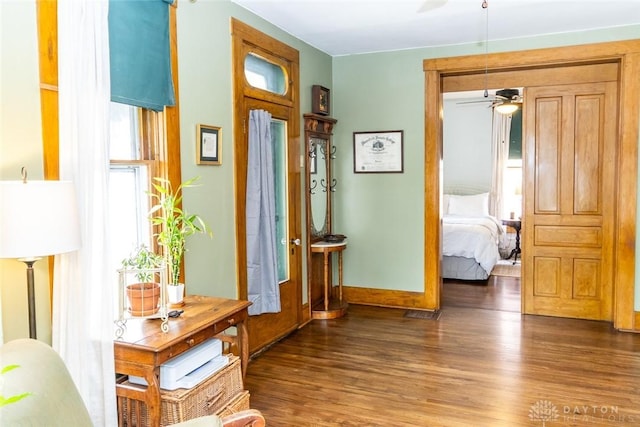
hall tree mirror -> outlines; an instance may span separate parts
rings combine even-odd
[[[331,173],[331,159],[335,157],[336,148],[332,143],[332,131],[337,120],[329,117],[313,114],[304,114],[304,120],[305,126],[306,158],[305,170],[306,176],[307,237],[310,244],[322,240],[324,236],[331,233],[332,194],[335,190],[337,182]]]
[[[332,240],[341,237],[332,235],[332,195],[337,186],[337,181],[332,174],[332,161],[336,155],[336,148],[332,141],[332,132],[337,120],[330,117],[316,114],[304,114],[305,132],[305,162],[306,202],[308,299],[312,318],[317,319],[337,318],[346,313],[346,303],[342,301],[341,278],[342,274],[341,253],[346,247],[346,242]],[[338,295],[334,295],[332,255],[335,251],[339,255],[339,284]]]
[[[330,163],[327,158],[327,153],[330,153],[329,140],[313,136],[308,141],[309,178],[310,182],[309,186],[310,214],[309,232],[312,238],[320,238],[329,233],[331,218],[331,185],[336,183],[334,178],[332,182],[328,182]]]

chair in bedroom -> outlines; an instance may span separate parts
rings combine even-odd
[[[0,346],[0,370],[12,365],[18,365],[17,368],[3,372],[0,378],[0,422],[3,426],[26,425],[37,426],[41,425],[54,426],[93,426],[90,416],[65,364],[61,358],[48,344],[32,339],[18,339]],[[265,427],[265,420],[259,411],[249,409],[222,418],[215,416],[206,416],[176,424],[173,426],[188,427],[208,426],[213,427]],[[7,399],[24,394],[28,392],[27,396],[14,402],[7,403]]]

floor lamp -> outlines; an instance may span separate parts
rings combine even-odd
[[[24,262],[27,267],[27,284],[30,338],[36,339],[35,297],[33,264],[42,257],[70,252],[80,248],[79,224],[74,185],[67,181],[26,181],[26,174],[23,169],[23,181],[0,181],[0,258],[12,258]]]

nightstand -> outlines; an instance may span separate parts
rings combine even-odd
[[[516,230],[515,248],[511,251],[510,255],[506,259],[514,258],[513,264],[515,265],[517,261],[518,255],[521,254],[520,241],[521,219],[503,219],[502,222],[503,225],[511,227]]]

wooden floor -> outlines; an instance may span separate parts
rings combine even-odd
[[[250,362],[245,386],[251,393],[251,406],[264,412],[268,426],[598,426],[640,425],[640,335],[615,332],[608,323],[520,315],[519,280],[511,278],[491,278],[486,285],[463,283],[444,283],[443,307],[438,320],[405,317],[405,310],[350,305],[347,317],[333,320],[316,320],[283,340]]]

